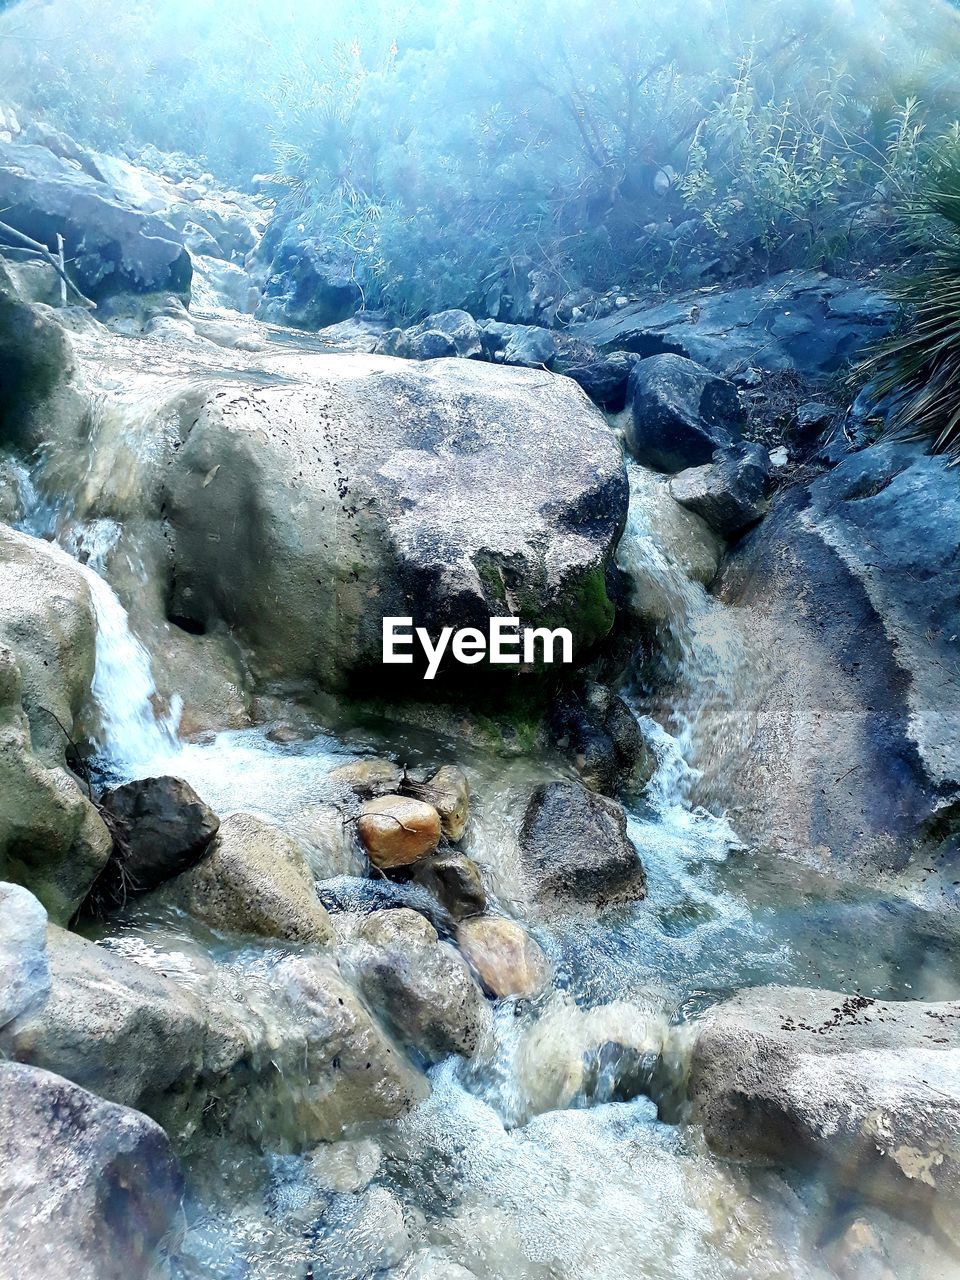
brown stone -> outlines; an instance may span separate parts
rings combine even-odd
[[[441,833],[441,821],[437,810],[426,802],[410,798],[390,795],[368,800],[363,806],[357,824],[358,834],[373,863],[383,869],[410,865],[437,847]]]
[[[478,976],[485,990],[494,997],[530,996],[542,989],[548,979],[549,963],[540,947],[521,925],[504,917],[484,916],[464,921],[457,930],[457,942],[461,951]]]

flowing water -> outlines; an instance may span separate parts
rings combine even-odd
[[[468,773],[475,799],[467,845],[499,906],[524,918],[554,964],[553,987],[534,1001],[503,1001],[495,1008],[491,1033],[474,1060],[448,1059],[431,1069],[432,1096],[400,1121],[376,1125],[352,1140],[295,1154],[288,1136],[262,1125],[257,1145],[204,1133],[187,1147],[188,1214],[168,1270],[180,1280],[397,1277],[412,1280],[623,1280],[628,1277],[814,1277],[828,1275],[819,1245],[845,1207],[844,1197],[816,1177],[787,1177],[715,1161],[676,1105],[691,1017],[737,987],[777,981],[904,998],[939,998],[959,991],[955,942],[918,908],[858,886],[841,885],[743,846],[723,816],[692,804],[691,743],[704,732],[735,739],[735,690],[751,674],[721,607],[659,546],[639,496],[646,479],[634,471],[630,521],[619,559],[645,601],[659,600],[664,649],[673,648],[676,673],[669,700],[647,701],[640,680],[631,696],[659,762],[652,784],[628,803],[629,830],[646,868],[650,896],[642,903],[596,915],[536,912],[525,900],[515,836],[531,786],[564,772],[556,760],[507,760],[396,726],[317,726],[303,741],[279,745],[261,729],[232,730],[189,742],[177,736],[177,709],[160,716],[149,654],[131,630],[125,610],[102,574],[120,527],[113,520],[75,517],[73,499],[46,505],[24,484],[30,531],[57,538],[85,567],[99,626],[94,687],[102,762],[112,776],[134,777],[166,772],[186,778],[219,814],[250,809],[281,822],[338,796],[327,775],[333,764],[376,753],[416,766],[457,759]],[[185,920],[135,906],[99,934],[102,944],[190,983],[210,963],[244,979],[253,999],[258,973],[291,948],[214,938]],[[891,1237],[900,1276],[946,1274],[934,1246],[902,1226]],[[133,395],[129,432],[142,433],[149,416]],[[253,1088],[246,1104],[254,1116],[260,1103]]]

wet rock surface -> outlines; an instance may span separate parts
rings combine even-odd
[[[53,1073],[13,1063],[0,1061],[0,1198],[5,1206],[0,1225],[1,1267],[5,1275],[50,1280],[68,1274],[76,1280],[127,1280],[133,1274],[147,1274],[153,1267],[157,1245],[176,1225],[184,1183],[168,1137],[158,1125],[140,1113],[109,1103]]]
[[[620,803],[588,790],[579,783],[555,782],[539,787],[530,798],[519,841],[525,868],[537,898],[568,898],[601,906],[617,901],[642,899],[646,891],[645,875],[637,852],[627,834],[625,813]]]
[[[670,482],[670,492],[677,502],[699,515],[722,537],[732,539],[763,517],[767,509],[767,496],[770,486],[770,460],[767,451],[755,443],[745,442],[718,450],[709,464],[679,472]]]
[[[451,945],[442,942],[428,920],[413,911],[402,909],[375,912],[362,918],[358,928],[345,936],[346,961],[357,975],[361,994],[386,1020],[400,1040],[414,1048],[427,1061],[437,1061],[452,1053],[470,1056],[475,1053],[489,1022],[484,998],[466,965]]]
[[[549,977],[549,965],[541,949],[534,939],[515,921],[500,916],[479,916],[465,920],[458,926],[456,936],[457,944],[486,991],[495,998],[534,995],[543,988]]]
[[[327,914],[316,893],[315,883],[303,848],[290,834],[252,814],[231,814],[222,824],[207,853],[195,866],[172,881],[162,891],[167,899],[215,928],[306,942],[327,943],[333,936]]]
[[[956,1237],[958,1223],[950,1208],[960,1169],[957,1137],[960,1114],[960,1005],[955,1003],[887,1002],[860,996],[794,988],[762,987],[740,993],[709,1012],[696,1033],[689,1080],[694,1116],[715,1151],[733,1158],[759,1157],[793,1163],[821,1159],[841,1168],[863,1195],[934,1215],[940,1226]]]

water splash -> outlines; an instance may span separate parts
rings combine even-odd
[[[132,776],[147,769],[153,763],[178,751],[177,727],[182,709],[182,699],[172,698],[169,713],[159,716],[153,703],[157,693],[149,654],[130,629],[128,614],[103,575],[104,558],[115,545],[120,533],[120,526],[109,519],[74,525],[62,539],[63,548],[76,558],[92,596],[97,624],[96,648],[92,695],[98,714],[99,724],[96,743],[106,763],[125,776]]]

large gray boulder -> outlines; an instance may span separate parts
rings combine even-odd
[[[629,378],[627,396],[630,412],[626,433],[627,446],[632,455],[645,466],[668,473],[710,463],[716,450],[728,447],[739,438],[746,420],[736,386],[692,361],[674,354],[663,354],[639,361],[634,365]]]
[[[572,326],[569,333],[599,346],[636,353],[644,357],[669,352],[691,359],[723,375],[739,366],[796,370],[811,377],[835,371],[866,345],[883,335],[895,320],[895,307],[888,298],[862,285],[810,271],[788,271],[755,286],[697,291],[662,304],[629,306],[603,318]]]
[[[571,898],[601,906],[618,901],[643,899],[646,890],[643,866],[627,834],[625,813],[620,803],[590,791],[580,783],[557,781],[537,787],[529,801],[520,835],[520,848],[525,870],[538,898]]]
[[[957,1240],[960,1218],[960,1003],[884,1002],[857,995],[772,986],[746,990],[710,1010],[698,1026],[691,1057],[688,1084],[694,1121],[700,1124],[712,1149],[726,1158],[767,1160],[789,1164],[825,1163],[842,1171],[844,1180],[861,1194],[927,1215]]]
[[[111,840],[104,823],[75,776],[65,766],[68,737],[79,736],[75,725],[89,696],[93,673],[96,624],[92,601],[81,570],[64,552],[0,525],[0,878],[24,885],[37,895],[54,920],[65,922],[77,908],[110,856]]]
[[[176,231],[168,224],[127,204],[109,185],[80,170],[44,147],[0,141],[0,203],[4,222],[37,241],[55,249],[57,233],[63,234],[73,273],[83,293],[94,299],[129,290],[140,292],[164,291],[188,296],[192,271],[190,258]]]
[[[487,628],[490,616],[519,615],[524,625],[571,628],[577,660],[610,630],[615,612],[606,592],[605,572],[625,520],[628,496],[620,449],[602,416],[569,379],[459,359],[415,363],[368,355],[303,355],[288,351],[267,353],[243,376],[221,376],[203,367],[197,384],[164,411],[181,425],[140,462],[141,475],[131,484],[128,459],[92,504],[115,507],[108,489],[115,484],[142,529],[144,518],[162,527],[170,555],[156,567],[167,576],[166,602],[170,617],[193,633],[228,626],[251,653],[257,677],[341,686],[360,676],[382,678],[382,618],[409,615],[435,635],[441,626]],[[481,678],[492,669],[447,663],[438,677]],[[419,682],[422,666],[390,668],[393,683],[406,676]]]
[[[136,1111],[107,1102],[53,1073],[4,1061],[0,1065],[0,1272],[10,1280],[29,1277],[34,1280],[123,1280],[152,1273],[157,1247],[178,1219],[183,1186],[181,1171],[167,1136],[156,1123]]]
[[[739,834],[791,854],[820,857],[833,866],[903,868],[915,853],[943,841],[960,783],[960,683],[956,678],[960,629],[960,494],[957,474],[943,457],[926,456],[916,445],[880,444],[856,453],[805,489],[796,488],[778,498],[765,521],[741,542],[721,572],[717,592],[727,605],[726,624],[744,642],[750,679],[739,681],[734,705],[743,731],[742,747],[725,761],[710,741],[702,742],[696,762],[705,770],[703,795],[725,806]],[[726,733],[734,741],[738,731],[728,723]]]

